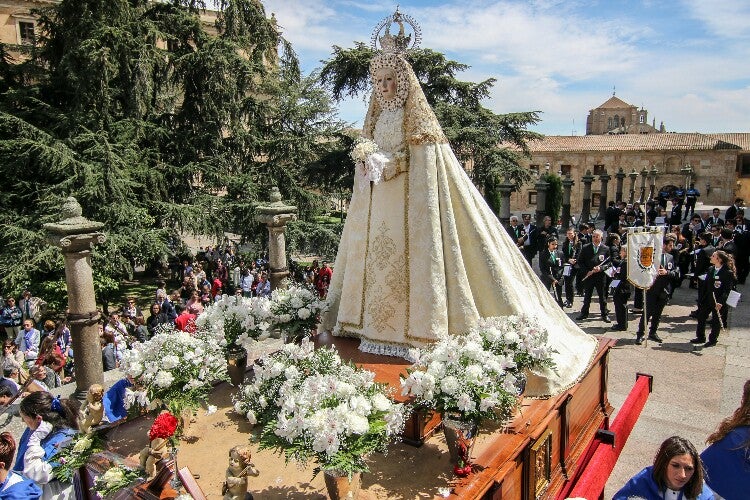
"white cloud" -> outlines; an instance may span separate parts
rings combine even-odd
[[[750,4],[745,0],[683,0],[684,5],[692,17],[704,23],[711,33],[722,38],[750,38]]]

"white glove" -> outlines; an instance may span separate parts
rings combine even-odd
[[[40,446],[41,441],[49,435],[52,430],[53,426],[48,422],[42,420],[37,429],[33,431],[29,439],[28,446]]]

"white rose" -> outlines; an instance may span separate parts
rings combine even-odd
[[[390,408],[391,404],[387,397],[381,393],[377,393],[372,399],[372,404],[377,411],[385,411]]]
[[[170,370],[178,366],[179,362],[179,357],[172,355],[167,355],[162,358],[161,364],[162,368],[166,370]]]
[[[124,472],[118,467],[114,467],[109,469],[103,474],[102,479],[104,481],[108,488],[115,486],[120,483],[124,480]]]
[[[251,425],[255,425],[257,423],[257,419],[255,413],[251,410],[249,410],[246,415],[246,417],[248,421]]]
[[[303,307],[304,308],[299,309],[297,313],[299,318],[303,320],[304,320],[308,319],[311,315],[311,311],[307,308]]]
[[[353,413],[347,414],[347,424],[352,433],[360,435],[366,434],[370,428],[368,419],[366,417]]]
[[[164,388],[170,387],[174,380],[174,376],[169,372],[161,370],[157,373],[154,379],[154,383],[159,387]]]
[[[75,453],[80,453],[90,448],[92,441],[90,437],[86,436],[79,439],[73,447],[72,451]]]
[[[441,383],[441,387],[443,392],[449,395],[453,395],[459,390],[460,386],[459,382],[457,378],[453,376],[446,376]]]
[[[459,395],[457,402],[457,406],[460,411],[471,412],[475,410],[476,406],[474,402],[468,394],[463,393]]]

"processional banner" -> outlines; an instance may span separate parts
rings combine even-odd
[[[663,236],[663,227],[637,227],[628,229],[627,238],[627,280],[638,288],[649,289],[658,275],[658,271],[661,260]]]

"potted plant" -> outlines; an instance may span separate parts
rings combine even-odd
[[[387,388],[382,384],[375,383],[373,373],[342,361],[335,349],[326,348],[314,350],[309,340],[303,340],[301,346],[287,345],[280,351],[262,358],[254,380],[242,388],[234,408],[248,417],[251,421],[262,425],[260,432],[260,449],[275,449],[284,454],[287,462],[294,461],[302,465],[315,462],[315,474],[324,471],[330,498],[356,497],[362,472],[369,471],[366,460],[373,451],[385,452],[389,443],[397,438],[404,426],[407,409],[404,405],[392,402]]]
[[[466,474],[474,441],[482,420],[508,420],[520,402],[518,398],[525,383],[525,370],[541,367],[552,367],[551,352],[546,346],[546,332],[530,320],[514,318],[514,322],[501,318],[488,318],[464,335],[446,335],[427,347],[409,351],[415,362],[408,370],[408,376],[401,379],[403,395],[413,396],[417,405],[441,413],[446,441],[458,475]],[[515,331],[521,323],[527,328],[521,333]]]
[[[320,320],[320,316],[326,309],[326,304],[324,300],[320,300],[316,291],[310,287],[304,286],[291,285],[287,288],[273,290],[271,297],[271,310],[273,314],[275,324],[282,330],[284,341],[298,343],[304,338],[310,336]]]
[[[199,328],[193,335],[173,328],[168,328],[163,330],[148,341],[136,344],[133,348],[124,352],[121,367],[127,376],[132,379],[135,389],[126,393],[125,408],[136,406],[151,409],[164,405],[174,414],[182,417],[186,421],[186,413],[206,402],[213,382],[226,379],[226,365],[221,340],[213,331]]]
[[[251,344],[269,334],[274,320],[269,299],[260,297],[247,298],[224,295],[221,299],[206,308],[196,321],[196,327],[210,330],[222,338],[227,364],[227,370],[231,383],[237,387],[243,382],[247,365],[247,349]]]

